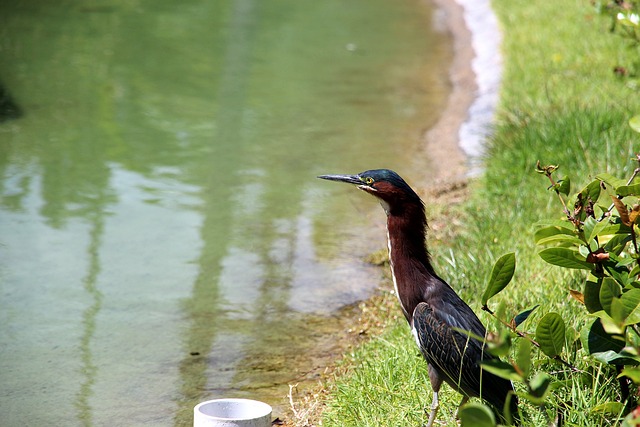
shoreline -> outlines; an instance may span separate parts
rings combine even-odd
[[[489,0],[432,0],[438,9],[443,12],[447,29],[453,37],[454,56],[449,73],[452,89],[445,108],[436,124],[425,133],[424,138],[426,149],[434,167],[438,195],[447,192],[447,188],[455,188],[465,184],[468,178],[478,176],[482,170],[481,164],[486,138],[489,136],[498,102],[502,62],[500,52],[501,35],[497,18],[493,12]]]

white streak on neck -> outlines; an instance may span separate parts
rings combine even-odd
[[[380,198],[377,199],[384,210],[388,217],[390,209],[390,205],[384,200]]]
[[[387,236],[389,255],[389,261],[395,292],[397,297],[401,304],[402,306],[402,304],[398,290],[398,286],[396,276],[394,270],[393,260],[392,253],[392,247],[391,240],[388,229],[387,227]]]

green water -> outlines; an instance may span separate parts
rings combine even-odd
[[[229,395],[262,399],[278,408],[286,405],[288,384],[315,380],[314,371],[339,351],[335,332],[346,327],[340,320],[340,308],[369,296],[379,284],[380,272],[362,262],[363,254],[384,247],[384,215],[374,202],[346,186],[314,179],[320,173],[352,173],[376,167],[392,167],[408,177],[425,175],[429,161],[420,153],[422,133],[436,121],[447,95],[451,46],[447,35],[433,29],[434,10],[422,1],[340,0],[200,0],[66,1],[6,0],[0,6],[0,79],[6,103],[0,105],[0,421],[3,426],[41,425],[88,426],[117,425],[190,426],[193,406],[200,401]]]

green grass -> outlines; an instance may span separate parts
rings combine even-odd
[[[461,205],[447,208],[429,207],[430,216],[446,215],[445,221],[459,223],[455,240],[440,241],[433,235],[429,241],[437,269],[470,304],[490,330],[497,328],[495,322],[480,310],[479,298],[493,262],[502,254],[516,251],[517,267],[513,283],[490,304],[494,307],[502,300],[507,314],[512,315],[538,304],[542,305],[523,328],[532,331],[542,315],[552,311],[560,312],[567,323],[568,337],[564,358],[583,370],[584,374],[573,374],[533,351],[534,371],[551,372],[560,387],[544,410],[524,403],[528,425],[545,425],[554,418],[559,405],[568,405],[565,426],[608,426],[617,424],[615,415],[598,413],[592,409],[604,402],[619,399],[614,371],[591,361],[579,347],[575,339],[582,326],[589,321],[582,306],[568,296],[568,289],[581,289],[582,277],[545,264],[536,254],[532,224],[541,219],[562,217],[561,207],[553,194],[546,190],[548,182],[533,170],[538,159],[544,164],[560,164],[560,173],[570,175],[575,189],[582,188],[596,173],[607,172],[623,178],[630,176],[636,164],[629,160],[635,151],[640,151],[639,137],[626,124],[630,117],[640,112],[640,98],[629,81],[614,77],[613,66],[634,62],[635,58],[620,38],[608,32],[609,20],[596,14],[588,0],[557,3],[544,0],[493,1],[503,29],[504,73],[500,107],[494,136],[487,149],[484,175],[473,183],[470,199]],[[322,426],[418,426],[426,423],[431,394],[425,364],[420,357],[403,318],[398,318],[380,335],[346,357],[344,371],[330,386]],[[439,421],[454,426],[459,396],[445,385],[442,391]]]

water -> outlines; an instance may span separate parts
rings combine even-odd
[[[193,406],[203,399],[238,396],[262,399],[277,407],[286,404],[287,385],[315,378],[312,371],[339,350],[334,331],[345,326],[339,309],[369,296],[379,284],[380,272],[362,260],[365,253],[384,247],[383,214],[373,201],[349,187],[314,179],[320,173],[352,173],[375,167],[392,167],[407,176],[423,174],[429,162],[418,155],[422,133],[436,121],[447,96],[451,49],[447,35],[433,29],[434,10],[422,1],[355,0],[351,2],[301,0],[75,1],[8,0],[0,5],[0,85],[6,102],[0,105],[0,400],[2,424],[189,426]]]

